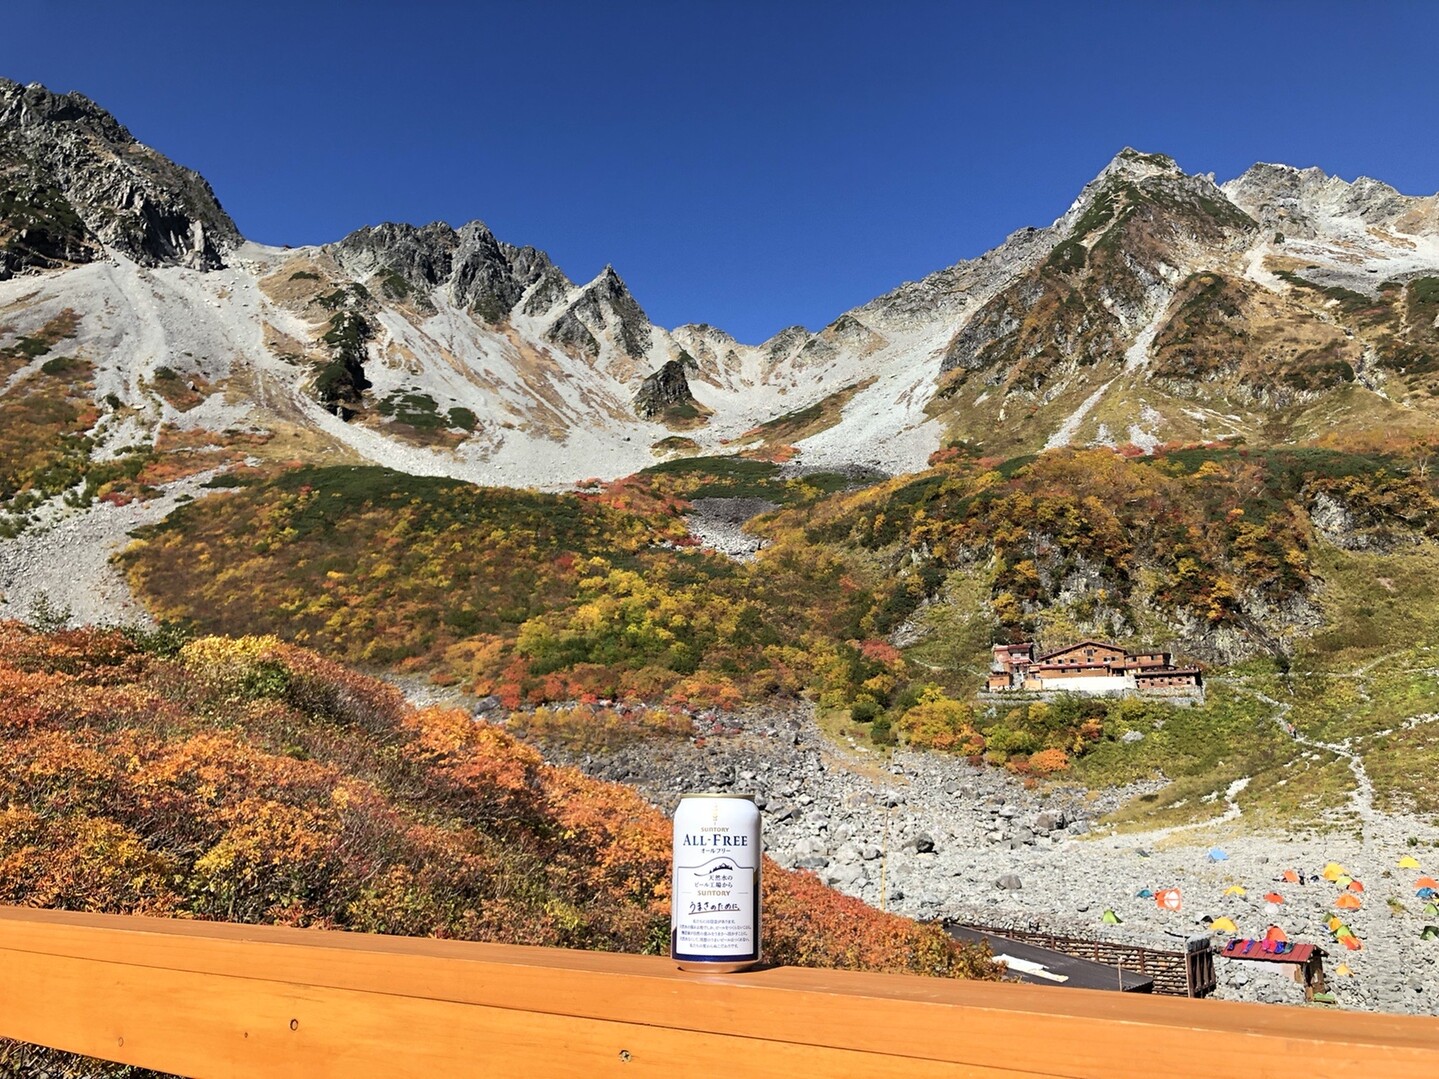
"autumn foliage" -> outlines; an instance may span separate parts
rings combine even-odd
[[[200,638],[175,649],[158,636],[97,630],[43,634],[10,621],[0,624],[0,742],[8,766],[0,773],[0,903],[657,953],[665,951],[668,936],[669,824],[632,790],[545,764],[537,752],[501,729],[453,709],[410,707],[394,689],[273,637]],[[769,866],[765,885],[771,957],[778,962],[976,976],[992,973],[977,954],[953,944],[939,929],[888,916],[836,895],[813,878]]]

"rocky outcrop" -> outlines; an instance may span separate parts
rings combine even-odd
[[[569,285],[544,252],[530,246],[518,247],[498,240],[484,222],[472,221],[456,230],[439,221],[422,227],[392,223],[358,229],[330,248],[340,265],[356,275],[396,276],[417,294],[426,298],[435,288],[443,288],[449,301],[493,325],[507,320],[529,289],[543,279],[558,277],[565,288]]]
[[[550,340],[565,346],[579,339],[577,324],[593,336],[599,330],[607,330],[620,352],[633,359],[642,359],[648,352],[652,343],[652,327],[648,318],[613,267],[607,265],[600,275],[585,287],[547,334]]]
[[[660,415],[670,408],[694,405],[695,400],[687,381],[684,363],[680,360],[669,360],[657,371],[646,378],[634,398],[635,412],[643,418],[652,418]]]
[[[106,248],[145,266],[180,265],[209,270],[221,266],[224,252],[241,241],[240,233],[199,174],[176,164],[137,141],[114,117],[78,93],[56,94],[36,84],[25,86],[0,78],[0,277],[97,260]]]
[[[1409,233],[1439,233],[1439,196],[1417,197],[1403,195],[1388,184],[1362,176],[1351,183],[1313,167],[1301,169],[1281,164],[1259,163],[1221,187],[1225,195],[1266,227],[1289,238],[1315,238],[1335,219],[1348,219],[1369,226],[1386,227]]]

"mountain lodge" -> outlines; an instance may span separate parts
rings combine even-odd
[[[1202,696],[1202,671],[1197,667],[1174,667],[1169,652],[1157,651],[1131,653],[1112,643],[1094,639],[1087,639],[1038,656],[1033,642],[994,645],[991,670],[986,683],[987,691],[1075,692],[1095,695],[1133,693],[1157,696]]]

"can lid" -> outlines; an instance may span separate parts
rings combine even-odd
[[[732,799],[745,800],[753,802],[755,796],[750,794],[718,793],[720,792],[707,793],[703,792],[694,792],[680,795],[681,800],[696,798],[713,799]]]

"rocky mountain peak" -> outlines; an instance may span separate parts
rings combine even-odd
[[[470,310],[486,321],[498,324],[509,316],[526,292],[555,267],[546,254],[532,247],[519,247],[499,241],[484,222],[475,219],[456,230],[441,221],[421,227],[406,224],[388,223],[360,228],[329,249],[346,269],[363,274],[396,274],[422,295],[442,285],[455,305]]]
[[[1322,231],[1326,220],[1351,218],[1367,225],[1391,225],[1413,216],[1434,223],[1436,197],[1424,198],[1404,195],[1388,184],[1362,175],[1350,183],[1317,167],[1298,168],[1283,164],[1259,163],[1221,187],[1226,196],[1265,224],[1292,235],[1310,238]]]
[[[220,267],[223,253],[242,240],[238,230],[202,177],[141,144],[110,114],[79,93],[57,94],[37,84],[26,86],[0,78],[0,279],[22,271],[56,268],[101,258],[106,248],[143,265],[185,265],[202,270]]]
[[[1124,147],[1104,168],[1097,179],[1116,177],[1137,181],[1156,176],[1185,176],[1173,158],[1167,155],[1143,153],[1130,147]]]
[[[607,265],[599,274],[582,288],[580,294],[553,328],[550,337],[558,343],[578,346],[583,351],[594,353],[581,330],[594,338],[607,330],[621,352],[634,359],[639,359],[648,353],[652,343],[652,324],[612,265]]]

